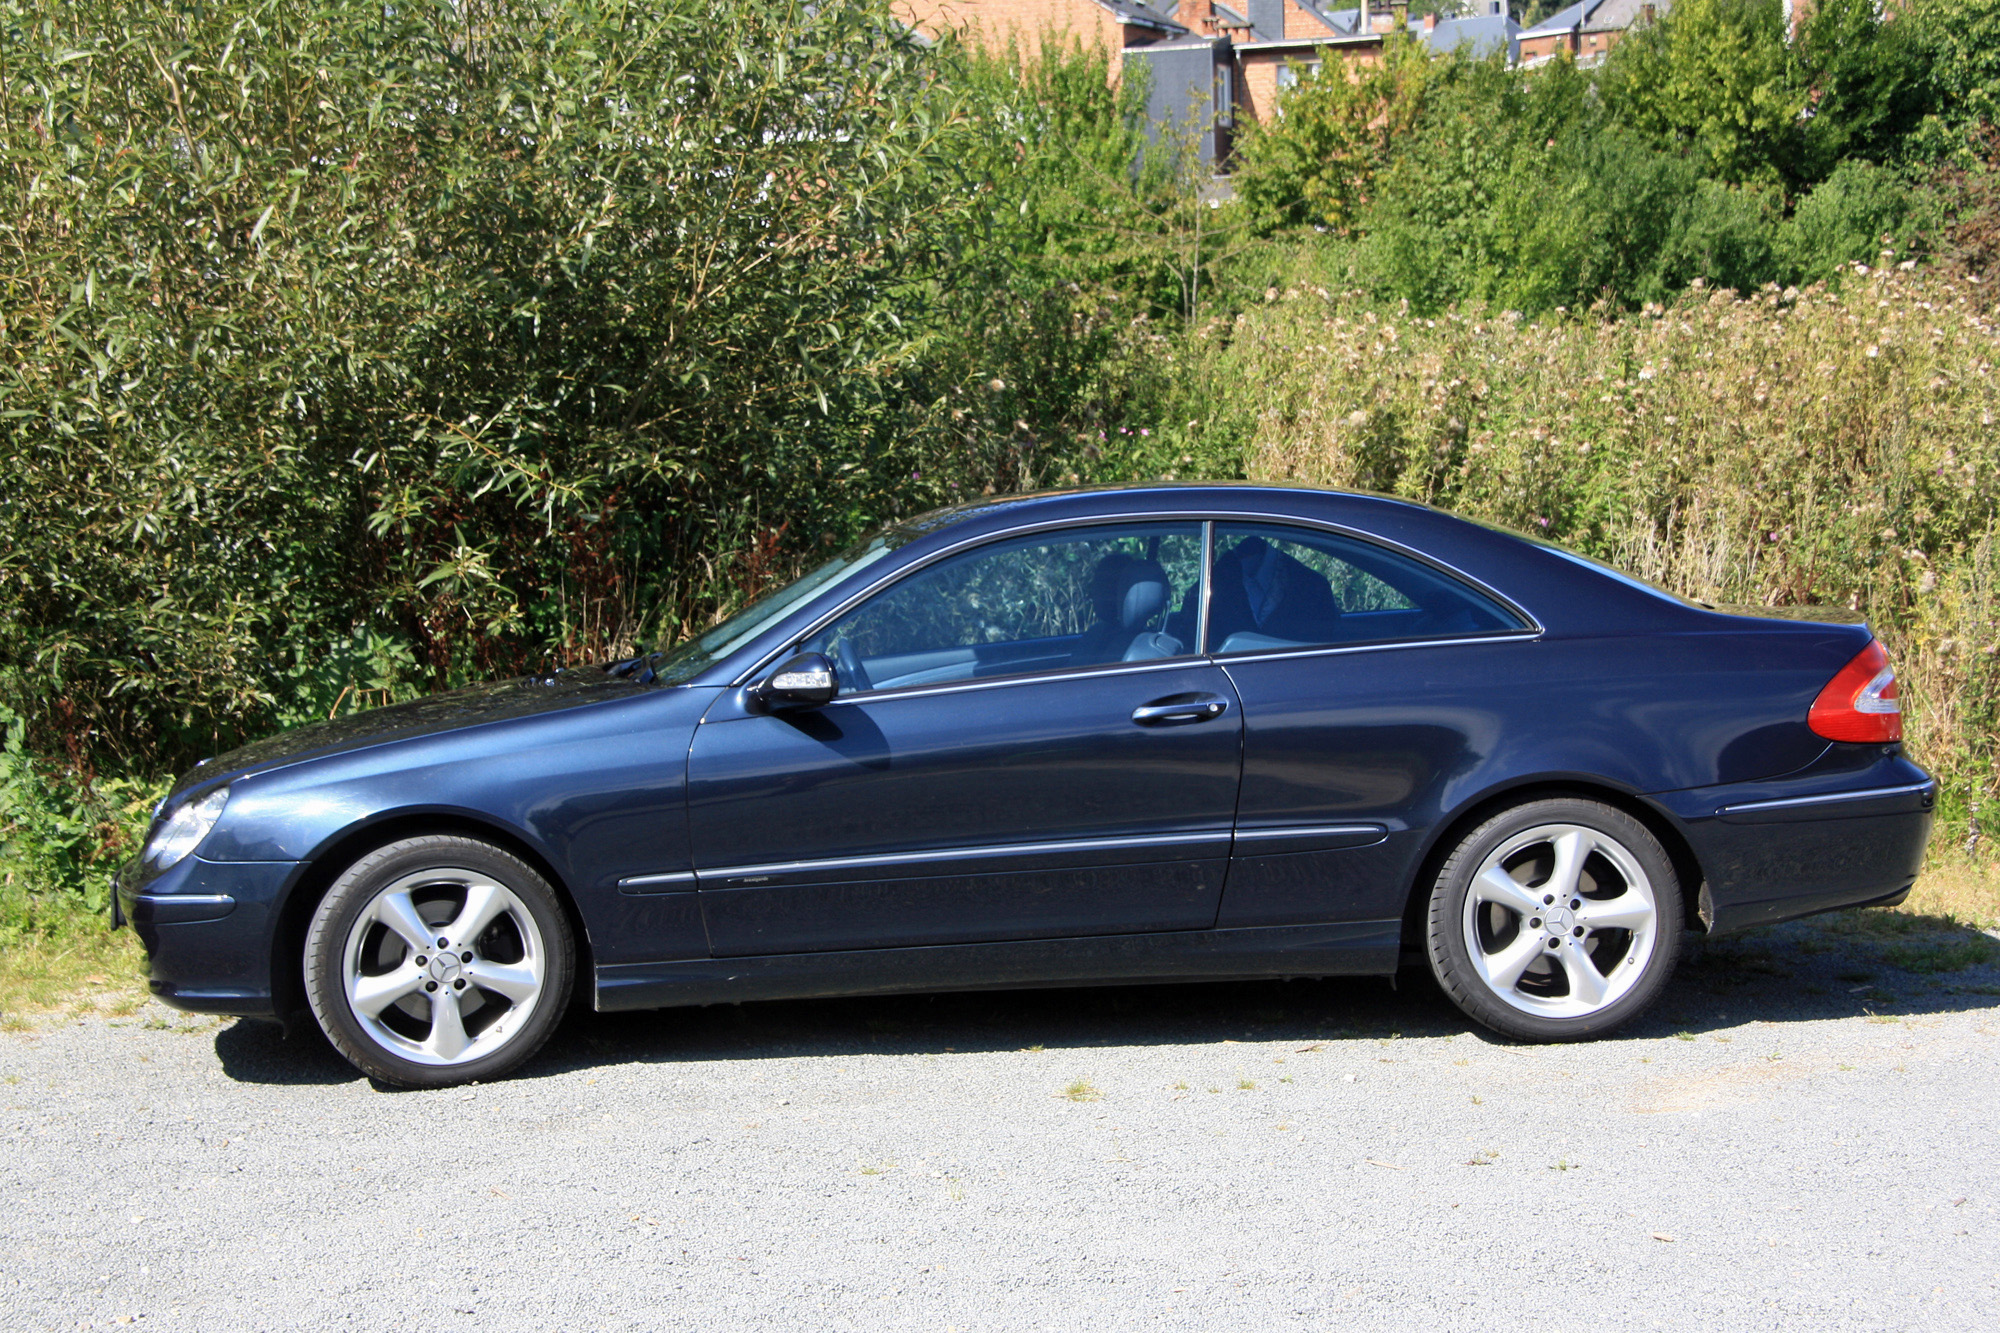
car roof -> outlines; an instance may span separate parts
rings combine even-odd
[[[1712,614],[1600,564],[1522,534],[1463,518],[1407,498],[1294,484],[1253,482],[1162,482],[1072,488],[980,498],[892,523],[882,531],[893,549],[889,557],[831,585],[725,663],[700,673],[693,683],[724,683],[770,655],[826,610],[959,546],[1050,524],[1185,517],[1316,524],[1402,550],[1493,593],[1524,611],[1546,634],[1624,633],[1693,628]]]
[[[1399,542],[1402,529],[1421,540],[1440,540],[1481,530],[1481,526],[1417,501],[1359,491],[1336,490],[1296,483],[1228,482],[1159,482],[1080,486],[979,498],[891,523],[885,530],[897,546],[961,541],[968,537],[1068,520],[1156,517],[1171,514],[1218,517],[1236,515],[1330,523]],[[1503,541],[1520,542],[1529,540],[1500,529],[1484,529]]]
[[[1247,498],[1266,493],[1293,499],[1303,497],[1354,502],[1364,507],[1385,506],[1410,509],[1443,515],[1442,511],[1418,501],[1370,492],[1321,487],[1299,482],[1239,481],[1156,481],[1152,482],[1095,484],[982,497],[918,515],[893,526],[926,533],[1002,514],[1013,520],[1029,510],[1048,510],[1050,518],[1085,509],[1112,514],[1122,509],[1151,512],[1166,502],[1166,507],[1187,509],[1236,508]]]

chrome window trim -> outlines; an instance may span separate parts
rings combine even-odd
[[[1062,529],[1142,523],[1179,522],[1203,524],[1203,621],[1211,589],[1212,525],[1231,522],[1264,522],[1312,529],[1365,542],[1415,560],[1482,593],[1524,621],[1525,628],[1502,635],[1471,638],[1464,636],[1422,641],[1396,641],[1347,647],[1412,646],[1451,642],[1488,642],[1497,638],[1534,637],[1546,631],[1539,621],[1510,597],[1449,564],[1393,540],[1326,520],[1258,511],[1220,512],[1210,506],[1195,510],[1180,509],[1052,519],[968,537],[948,545],[905,568],[879,578],[855,592],[728,681],[731,688],[741,688],[797,644],[814,635],[862,601],[948,557],[978,545]],[[1251,655],[1222,658],[1212,654],[1191,653],[1170,662],[1202,660],[1252,661]],[[1330,651],[1324,645],[1272,655]],[[1036,673],[1022,673],[1010,679],[1038,679]],[[881,697],[870,691],[865,697]]]
[[[836,697],[820,710],[917,696],[926,696],[1036,684],[1062,682],[1091,677],[1108,677],[1164,671],[1197,669],[1209,663],[1203,658],[1192,654],[1179,657],[1139,663],[1105,663],[1039,673],[1027,672],[966,681],[935,682],[883,689]]]
[[[1907,795],[1928,793],[1936,789],[1933,781],[1892,787],[1879,788],[1741,803],[1719,807],[1717,811],[1718,816],[1751,812],[1850,802]]]
[[[1139,835],[971,847],[722,867],[711,870],[661,873],[626,877],[617,882],[621,891],[680,884],[695,885],[701,880],[761,877],[806,871],[902,865],[926,862],[954,862],[1022,855],[1046,855],[1074,851],[1116,850],[1134,848],[1252,841],[1317,836],[1382,836],[1386,827],[1373,823],[1305,825],[1239,830],[1218,829],[1186,833]]]
[[[931,850],[722,867],[697,872],[705,887],[712,880],[753,878],[818,871],[988,859],[1082,851],[1115,850],[1212,843],[1225,847],[1232,835],[1227,828],[1199,832],[1125,836],[1032,843],[1002,844]]]
[[[1318,645],[1276,650],[1253,650],[1236,653],[1211,655],[1211,660],[1224,666],[1270,660],[1376,652],[1404,649],[1536,640],[1542,633],[1541,629],[1525,629],[1497,634],[1453,636],[1445,638],[1386,640],[1350,645]]]
[[[1215,520],[1209,519],[1202,524],[1200,586],[1196,631],[1192,647],[1195,653],[1202,654],[1206,651],[1213,588],[1212,569],[1214,557],[1214,540]]]
[[[631,876],[619,879],[616,885],[621,892],[633,892],[656,887],[663,888],[684,883],[692,887],[696,881],[696,874],[690,871]]]
[[[1211,525],[1237,523],[1316,528],[1334,535],[1366,543],[1406,557],[1478,592],[1525,623],[1522,628],[1508,631],[1491,631],[1421,640],[1374,640],[1351,646],[1371,646],[1396,643],[1428,643],[1472,640],[1487,641],[1492,638],[1543,633],[1541,623],[1511,599],[1443,562],[1399,543],[1332,524],[1303,519],[1240,515],[1213,519]],[[1209,649],[1206,640],[1207,619],[1204,606],[1202,647],[1210,657],[1221,658],[1221,654]],[[1301,646],[1315,650],[1349,645],[1314,644]],[[1227,660],[1247,660],[1247,655],[1229,655]],[[1273,650],[1289,654],[1297,650]],[[1213,559],[1212,546],[1207,553]],[[1206,589],[1212,578],[1203,583]]]
[[[1236,830],[1235,841],[1248,841],[1337,836],[1380,836],[1386,833],[1385,825],[1372,824],[1332,825],[1307,825]]]

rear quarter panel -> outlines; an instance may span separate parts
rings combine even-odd
[[[1511,790],[1541,785],[1596,786],[1665,811],[1656,794],[1779,778],[1814,764],[1829,748],[1805,723],[1812,699],[1871,637],[1865,627],[1727,615],[1675,598],[1549,547],[1416,506],[1359,497],[1312,497],[1300,511],[1422,555],[1515,603],[1542,632],[1513,640],[1442,642],[1223,662],[1243,699],[1246,759],[1238,822],[1245,828],[1372,822],[1386,831],[1375,846],[1238,859],[1233,865],[1219,924],[1248,926],[1295,921],[1384,919],[1401,915],[1427,856],[1472,811]]]

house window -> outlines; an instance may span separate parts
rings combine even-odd
[[[1277,88],[1281,91],[1291,87],[1303,80],[1315,77],[1321,72],[1322,61],[1316,59],[1309,61],[1288,61],[1278,67],[1276,78]]]
[[[1219,126],[1233,126],[1233,113],[1235,101],[1234,70],[1232,66],[1223,65],[1216,68],[1214,84],[1214,121]]]

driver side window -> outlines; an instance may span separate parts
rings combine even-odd
[[[892,585],[803,645],[835,659],[843,693],[1180,656],[1194,652],[1191,637],[1169,633],[1166,617],[1198,587],[1201,576],[1201,527],[1197,522],[1083,527],[1004,540],[948,558]]]

